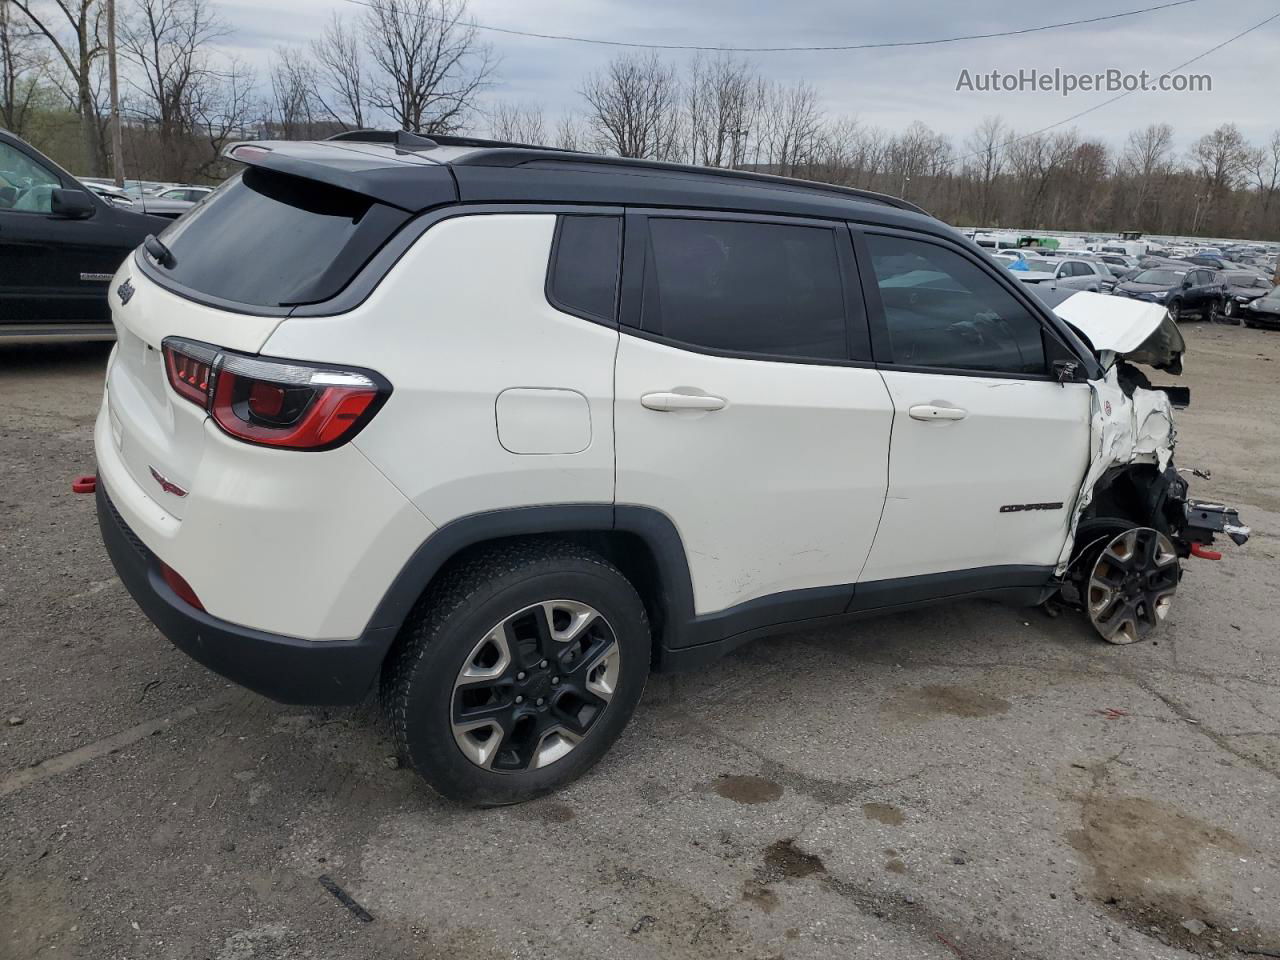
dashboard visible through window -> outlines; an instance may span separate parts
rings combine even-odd
[[[1046,362],[1040,319],[970,260],[939,245],[907,238],[869,234],[866,238],[883,307],[893,363],[906,366],[936,367],[1015,374],[1045,374]]]

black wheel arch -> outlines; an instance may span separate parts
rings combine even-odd
[[[657,509],[642,506],[599,504],[557,504],[503,509],[464,516],[441,526],[411,555],[379,603],[364,633],[388,636],[388,651],[421,597],[443,572],[471,552],[507,540],[547,538],[577,542],[612,562],[630,580],[644,602],[654,636],[655,666],[660,666],[665,650],[690,646],[702,640],[695,629],[692,580],[683,543],[673,520]]]

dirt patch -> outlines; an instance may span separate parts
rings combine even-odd
[[[1093,795],[1083,802],[1083,828],[1068,833],[1067,840],[1093,867],[1095,895],[1107,910],[1141,933],[1165,943],[1198,953],[1216,953],[1215,942],[1255,951],[1260,941],[1273,942],[1273,934],[1246,930],[1239,920],[1232,920],[1213,901],[1230,901],[1228,893],[1205,890],[1197,875],[1198,859],[1212,849],[1236,855],[1248,854],[1249,848],[1229,831],[1146,798]]]
[[[906,817],[900,809],[890,804],[874,802],[862,803],[862,810],[865,818],[890,826],[899,826],[905,823]]]
[[[892,858],[886,862],[884,869],[888,872],[904,875],[908,872],[904,862],[900,859],[896,858]]]
[[[954,685],[926,685],[906,692],[890,701],[890,706],[896,712],[910,716],[928,716],[945,715],[968,718],[978,718],[994,716],[1006,713],[1012,707],[1008,700],[969,687]]]
[[[784,789],[777,783],[763,777],[747,775],[727,775],[722,777],[713,784],[711,789],[720,796],[740,804],[759,804],[772,802],[781,798]]]
[[[796,847],[793,839],[783,839],[770,844],[764,851],[763,863],[756,871],[756,880],[763,884],[782,879],[796,879],[818,874],[826,874],[826,867],[819,857],[804,852]]]
[[[779,905],[780,900],[777,894],[771,889],[754,880],[748,880],[743,884],[742,901],[752,905],[766,914],[773,913]]]

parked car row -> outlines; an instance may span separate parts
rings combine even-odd
[[[1264,299],[1275,289],[1271,277],[1259,268],[1229,260],[1216,248],[1203,249],[1178,258],[1149,254],[1138,257],[1117,253],[1100,253],[1062,246],[1052,249],[1001,249],[990,254],[1025,283],[1051,288],[1084,290],[1158,303],[1166,306],[1174,321],[1197,319],[1261,326],[1277,324],[1276,312],[1268,309],[1279,302]]]
[[[203,185],[160,183],[141,181],[126,181],[126,187],[117,187],[113,181],[100,178],[79,178],[80,182],[91,191],[114,204],[149,214],[175,219],[213,192],[214,187]]]

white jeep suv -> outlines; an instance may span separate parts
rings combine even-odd
[[[1248,532],[1228,508],[1187,503],[1187,486],[1172,467],[1171,388],[1152,388],[1129,359],[1177,373],[1184,344],[1160,306],[1072,292],[1054,311],[952,229],[894,198],[815,183],[462,139],[367,133],[319,143],[248,143],[227,151],[245,169],[124,263],[110,288],[117,337],[96,432],[98,518],[109,554],[128,590],[171,642],[224,676],[286,703],[357,703],[378,683],[404,755],[443,795],[478,804],[511,803],[558,787],[587,770],[612,745],[638,704],[648,672],[700,665],[755,636],[946,599],[987,595],[1029,605],[1055,598],[1081,606],[1107,640],[1139,640],[1162,619],[1179,578],[1179,562],[1224,530],[1241,542]]]

